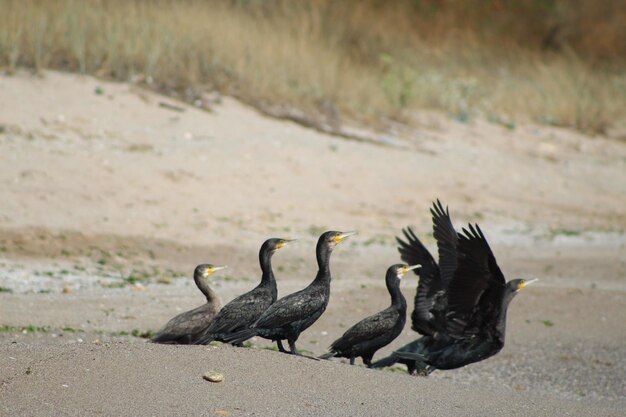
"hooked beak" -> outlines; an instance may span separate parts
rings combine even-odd
[[[525,287],[534,283],[540,280],[538,278],[534,278],[536,279],[526,280],[520,284],[519,288],[520,290],[525,288]]]
[[[298,240],[296,239],[282,239],[282,240],[276,247],[277,249],[281,249],[285,246],[292,242],[294,242]]]
[[[348,237],[356,234],[356,231],[351,231],[349,232],[345,232],[341,233],[335,237],[335,243],[340,243]]]
[[[402,275],[404,275],[408,272],[412,270],[414,270],[421,267],[421,264],[417,264],[415,265],[407,266],[403,267],[402,271]]]
[[[210,274],[211,272],[211,274],[217,271],[222,270],[228,268],[228,266],[226,265],[222,266],[216,266],[212,267]]]

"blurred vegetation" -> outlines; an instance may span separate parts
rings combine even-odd
[[[617,122],[626,120],[626,10],[623,0],[476,0],[315,1],[288,0],[173,1],[143,0],[0,0],[0,66],[10,71],[20,66],[69,70],[115,79],[141,81],[167,93],[193,102],[202,91],[219,90],[261,107],[280,103],[317,116],[320,120],[347,118],[383,125],[385,120],[409,121],[412,110],[428,108],[446,111],[461,121],[480,116],[490,120],[525,120],[570,127],[593,133],[604,133]]]

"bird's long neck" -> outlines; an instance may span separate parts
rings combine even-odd
[[[194,280],[198,288],[205,296],[208,302],[212,302],[219,299],[218,296],[208,284],[208,280],[203,278],[200,274],[194,274]]]
[[[506,329],[506,325],[507,313],[509,305],[512,300],[515,296],[517,292],[510,292],[505,290],[505,294],[502,300],[501,311],[500,309],[499,315],[497,319],[496,325],[496,329],[502,342],[504,342]]]
[[[316,278],[314,282],[330,282],[331,278],[330,267],[330,256],[333,250],[326,245],[322,243],[318,243],[316,254],[318,266],[318,272]]]
[[[262,275],[261,282],[267,284],[275,283],[275,277],[272,268],[271,260],[273,253],[269,251],[262,251],[259,255],[260,266],[262,271]]]
[[[407,306],[405,297],[403,295],[399,287],[399,284],[392,284],[388,282],[387,284],[387,288],[391,296],[391,305],[400,311],[406,311]]]

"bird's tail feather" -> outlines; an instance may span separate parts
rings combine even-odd
[[[205,345],[215,340],[215,337],[211,334],[206,334],[198,337],[193,343],[193,344],[198,345]]]
[[[250,329],[245,329],[231,334],[223,337],[224,342],[230,343],[235,345],[240,344],[252,337],[257,335],[258,333],[257,329],[253,328],[248,328]]]
[[[320,359],[331,359],[329,358],[334,357],[336,353],[332,351],[327,353],[326,353],[318,357]]]
[[[152,338],[151,341],[153,343],[159,343],[164,344],[169,343],[173,343],[172,338],[172,337],[166,334],[158,334]]]
[[[372,368],[379,368],[388,367],[393,365],[397,363],[398,359],[398,357],[394,354],[393,354],[389,356],[372,363]]]
[[[392,356],[396,356],[396,360],[399,359],[411,360],[423,362],[425,360],[425,356],[421,354],[415,352],[398,350],[394,352]]]

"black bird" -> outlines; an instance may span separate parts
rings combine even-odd
[[[411,315],[412,329],[425,337],[412,342],[401,348],[388,357],[380,360],[373,364],[375,368],[389,366],[398,362],[406,364],[410,373],[415,375],[418,364],[412,359],[402,359],[395,353],[405,351],[416,352],[441,329],[445,328],[445,316],[447,309],[447,289],[457,267],[457,259],[456,248],[458,240],[457,234],[451,222],[448,210],[444,208],[438,199],[430,210],[433,223],[433,234],[437,243],[439,255],[439,265],[418,238],[410,227],[402,230],[406,241],[396,237],[399,245],[398,249],[402,260],[411,264],[420,264],[421,268],[414,272],[419,275],[419,282],[414,300],[414,309]]]
[[[457,233],[452,224],[448,210],[444,208],[438,199],[430,211],[432,216],[433,226],[433,235],[437,243],[439,258],[439,265],[410,228],[402,230],[408,243],[398,238],[399,250],[402,260],[411,264],[421,264],[421,269],[414,271],[420,278],[414,301],[414,310],[411,315],[413,330],[423,335],[432,335],[440,329],[445,321],[445,314],[447,306],[447,288],[457,268],[457,255],[456,250],[458,239]]]
[[[194,273],[194,280],[198,289],[206,296],[207,303],[194,309],[180,314],[171,319],[151,340],[155,343],[182,344],[190,344],[194,342],[194,335],[208,326],[222,306],[219,296],[208,286],[208,277],[217,271],[226,268],[226,266],[216,266],[209,264],[201,264],[196,267]]]
[[[272,238],[265,241],[259,250],[259,259],[262,272],[262,276],[260,284],[250,291],[235,298],[221,309],[210,325],[198,338],[196,344],[205,344],[214,340],[223,341],[228,335],[250,327],[261,315],[266,309],[277,300],[277,287],[271,264],[271,259],[274,253],[293,240]]]
[[[279,351],[286,352],[281,341],[285,339],[289,342],[290,354],[299,355],[295,344],[300,334],[315,322],[325,310],[329,300],[331,275],[329,265],[330,256],[335,246],[355,232],[345,232],[329,231],[322,234],[317,242],[316,253],[317,261],[319,269],[316,277],[310,285],[304,289],[284,297],[272,304],[250,328],[228,336],[224,341],[235,344],[239,344],[252,337],[258,335],[264,338],[276,341]]]
[[[374,367],[383,367],[395,362],[406,363],[411,373],[418,371],[427,375],[435,369],[453,369],[483,360],[498,353],[504,345],[505,338],[506,314],[510,302],[521,289],[537,280],[514,279],[507,283],[479,226],[470,225],[458,235],[452,227],[447,210],[445,211],[438,200],[433,210],[434,227],[440,255],[439,276],[434,268],[434,280],[425,279],[426,287],[438,288],[435,292],[418,288],[416,307],[418,322],[414,327],[425,336],[395,351],[390,357],[375,362]],[[425,256],[423,246],[413,234],[402,256]],[[416,250],[411,252],[407,247]]]
[[[350,364],[354,366],[355,358],[360,356],[366,366],[371,367],[371,360],[376,351],[392,342],[403,330],[406,320],[406,301],[399,288],[401,279],[408,271],[418,268],[420,265],[409,266],[400,264],[396,264],[388,268],[386,275],[386,285],[391,297],[391,304],[388,308],[362,320],[350,328],[338,339],[333,342],[330,348],[330,352],[319,358],[326,359],[333,357],[344,357],[350,359]]]

